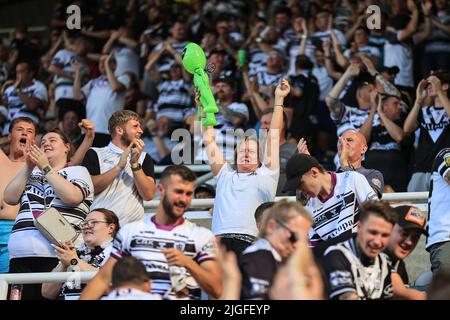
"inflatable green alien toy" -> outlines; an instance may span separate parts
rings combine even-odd
[[[218,113],[218,108],[217,106],[209,84],[209,79],[207,73],[205,72],[206,64],[206,58],[203,49],[195,43],[190,42],[184,49],[182,56],[182,63],[184,67],[189,73],[193,75],[194,84],[200,95],[200,100],[203,111],[205,114],[205,118],[202,123],[203,126],[214,126],[217,124],[214,113]],[[200,105],[198,111],[199,119],[201,115]]]

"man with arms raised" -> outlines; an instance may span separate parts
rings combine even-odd
[[[159,205],[154,216],[146,216],[144,220],[130,223],[121,228],[115,239],[111,256],[97,274],[88,284],[81,295],[80,299],[98,299],[108,288],[111,281],[113,266],[124,256],[131,255],[143,262],[152,280],[152,293],[157,294],[169,299],[181,298],[200,299],[201,288],[210,296],[217,298],[221,295],[222,287],[220,268],[215,258],[215,239],[210,231],[187,220],[183,216],[185,211],[190,205],[194,190],[195,174],[185,166],[179,165],[174,165],[166,168],[161,176],[158,190],[161,195]],[[171,285],[171,270],[178,269],[176,285]]]

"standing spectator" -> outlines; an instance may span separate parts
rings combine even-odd
[[[73,88],[77,70],[80,70],[81,81],[81,85],[83,85],[87,82],[90,72],[84,57],[86,56],[88,48],[87,40],[80,35],[74,42],[70,49],[62,49],[58,51],[52,59],[51,63],[47,71],[54,76],[54,83],[56,84],[55,95],[55,101],[57,101],[61,98],[74,98],[75,94]]]
[[[77,226],[85,219],[92,201],[94,192],[92,181],[86,168],[79,166],[68,166],[68,161],[70,157],[70,144],[67,138],[59,131],[55,130],[44,135],[41,141],[41,149],[34,144],[28,144],[25,159],[25,165],[13,180],[9,183],[4,192],[4,201],[10,205],[16,205],[20,203],[20,207],[8,245],[10,256],[10,273],[49,272],[54,268],[58,261],[53,248],[48,241],[34,225],[34,217],[50,207],[57,209],[72,225]],[[22,293],[22,299],[41,299],[41,285],[24,285]],[[78,244],[80,239],[74,242]]]
[[[349,59],[352,55],[352,54],[357,52],[366,53],[372,61],[374,65],[378,65],[378,60],[380,57],[380,52],[378,48],[369,44],[369,36],[367,31],[364,27],[360,27],[355,31],[354,38],[354,43],[353,41],[351,47],[344,52],[344,56]]]
[[[36,68],[30,61],[21,61],[16,66],[16,76],[14,84],[6,88],[3,99],[5,100],[8,111],[8,116],[3,131],[3,135],[7,135],[9,131],[9,125],[14,118],[21,117],[30,117],[34,122],[39,123],[48,100],[47,89],[43,83],[35,79]]]
[[[133,256],[128,256],[121,259],[115,264],[112,272],[111,291],[107,296],[102,298],[102,300],[161,300],[160,296],[156,294],[150,294],[151,288],[151,279],[144,264]]]
[[[429,74],[433,70],[445,69],[450,71],[450,63],[448,57],[450,54],[450,3],[445,0],[434,0],[434,12],[431,18],[431,33],[426,40],[424,47],[424,52],[422,58],[422,75],[425,76]]]
[[[144,215],[143,200],[152,200],[155,191],[154,166],[151,157],[143,151],[144,143],[140,138],[143,132],[140,126],[140,117],[132,111],[122,110],[114,113],[109,119],[108,128],[113,140],[106,147],[89,149],[83,163],[91,175],[95,190],[95,196],[91,208],[106,208],[117,213],[122,227],[127,223],[142,219]]]
[[[254,75],[259,86],[259,92],[263,97],[263,98],[267,99],[273,96],[273,90],[284,76],[286,63],[284,55],[282,52],[276,49],[271,49],[268,53],[266,63],[266,67]]]
[[[336,123],[338,136],[350,129],[357,130],[360,128],[368,116],[370,111],[370,92],[375,89],[372,84],[365,82],[359,84],[356,93],[356,99],[358,104],[358,108],[356,108],[344,105],[339,99],[340,95],[346,84],[360,73],[360,67],[356,64],[350,64],[350,65],[342,76],[329,93],[325,100],[330,112],[332,120]]]
[[[366,165],[370,168],[379,170],[383,175],[385,184],[390,186],[397,192],[405,192],[407,185],[407,163],[401,151],[406,144],[405,139],[405,134],[403,130],[402,115],[400,105],[400,100],[397,96],[385,95],[378,96],[378,103],[376,100],[377,96],[374,91],[371,95],[371,109],[368,117],[360,129],[360,131],[369,142],[369,149],[366,155]],[[375,118],[376,114],[379,117]]]
[[[322,241],[345,234],[355,233],[358,224],[361,204],[368,200],[377,199],[376,195],[364,176],[357,172],[347,171],[342,173],[326,172],[314,157],[304,154],[295,154],[288,162],[286,168],[287,181],[283,191],[296,191],[298,195],[302,195],[309,198],[305,206],[309,211],[313,218],[313,227],[310,234],[311,243],[314,245]]]
[[[87,271],[97,271],[106,261],[110,255],[112,247],[112,242],[119,229],[119,222],[117,217],[112,211],[102,208],[98,208],[87,215],[85,220],[81,225],[82,229],[83,243],[77,249],[72,243],[68,242],[63,243],[59,246],[52,245],[55,250],[59,260],[58,264],[51,272],[65,272],[70,271],[74,272]],[[53,299],[64,300],[78,300],[81,292],[85,286],[84,284],[80,287],[76,287],[79,283],[69,281],[64,283],[43,283],[42,288],[42,294],[46,299],[55,300]]]
[[[384,299],[392,298],[393,294],[391,279],[391,264],[389,258],[383,251],[387,245],[394,225],[397,219],[396,212],[385,203],[369,201],[361,206],[361,214],[357,234],[347,240],[331,246],[324,252],[323,263],[329,288],[329,298],[343,300],[361,300]]]
[[[124,74],[118,77],[113,74],[116,67],[116,61],[111,55],[101,55],[99,63],[99,67],[101,75],[95,79],[91,80],[81,88],[81,69],[80,64],[70,63],[75,70],[75,78],[73,87],[74,95],[74,99],[79,100],[86,99],[86,114],[88,119],[92,120],[96,128],[96,134],[93,146],[100,147],[107,145],[111,138],[107,126],[108,120],[115,111],[124,109],[125,97],[125,93],[129,86],[130,79],[128,75]]]
[[[450,242],[448,237],[448,233],[450,229],[450,199],[449,195],[450,189],[450,148],[443,148],[438,154],[433,162],[429,200],[429,210],[428,215],[429,219],[428,228],[429,236],[427,239],[426,250],[430,252],[431,270],[435,273],[439,271],[444,271],[448,272],[450,269]]]
[[[425,300],[426,293],[408,287],[409,279],[404,261],[412,252],[415,248],[422,234],[428,236],[426,229],[426,215],[417,208],[411,206],[403,205],[394,208],[398,215],[398,220],[393,229],[387,246],[385,252],[390,258],[392,263],[391,278],[393,288],[394,296],[399,299],[418,300]]]
[[[321,47],[323,41],[330,41],[330,32],[333,31],[336,35],[341,45],[344,46],[346,45],[346,39],[343,33],[339,30],[330,28],[333,17],[331,12],[325,9],[319,9],[315,14],[314,19],[314,23],[316,30],[312,37],[313,37],[312,41],[315,43],[316,47]]]
[[[280,133],[283,121],[283,107],[284,99],[290,92],[289,84],[284,78],[275,91],[275,101],[274,112],[268,133],[264,155],[261,160],[258,141],[254,138],[248,137],[240,142],[236,148],[234,160],[234,168],[231,168],[225,159],[214,139],[214,132],[212,127],[207,127],[203,135],[209,162],[217,183],[217,193],[214,204],[214,211],[212,225],[212,230],[215,235],[220,237],[222,242],[230,250],[239,254],[255,240],[258,234],[254,217],[254,212],[260,204],[274,199],[279,175],[279,151]]]
[[[450,101],[449,97],[450,75],[450,71],[440,71],[425,79],[419,82],[416,92],[416,100],[404,123],[403,128],[404,132],[408,134],[412,133],[419,127],[420,133],[418,145],[415,154],[415,162],[411,179],[408,185],[408,192],[423,191],[428,191],[431,172],[431,166],[435,157],[440,150],[450,145]],[[428,95],[428,99],[424,98]],[[426,89],[426,94],[423,90]]]
[[[172,163],[171,152],[176,145],[177,145],[177,141],[171,140],[172,131],[172,124],[169,118],[165,116],[161,116],[156,122],[154,119],[149,119],[146,124],[146,128],[149,135],[144,136],[143,140],[145,144],[144,151],[148,153],[154,162],[159,165],[167,165]]]
[[[286,165],[288,161],[297,150],[296,145],[292,143],[290,143],[286,140],[287,134],[287,118],[285,112],[283,112],[283,125],[280,131],[280,148],[279,152],[280,156],[280,174],[276,194],[277,196],[282,195],[282,189],[286,180],[286,175],[285,171]],[[274,108],[263,110],[260,120],[261,123],[260,130],[265,130],[266,136],[271,124],[274,112]]]
[[[275,275],[280,264],[292,254],[299,241],[307,242],[308,233],[312,223],[310,215],[300,204],[293,202],[281,201],[270,208],[262,221],[261,232],[261,238],[245,249],[239,259],[239,265],[242,276],[242,284],[241,299],[265,299],[269,288],[272,284]]]
[[[2,175],[0,181],[0,267],[0,273],[7,273],[9,269],[9,264],[8,241],[19,209],[19,205],[12,206],[7,204],[4,200],[4,191],[9,184],[25,165],[27,146],[34,143],[37,131],[37,124],[33,122],[30,118],[20,117],[13,120],[10,126],[10,131],[8,138],[10,145],[10,151],[8,155],[0,150],[0,167],[2,171]]]
[[[194,299],[200,299],[201,289],[213,297],[218,298],[222,291],[220,268],[215,258],[215,246],[213,234],[207,229],[196,225],[183,217],[185,211],[190,205],[194,190],[195,174],[183,165],[168,166],[162,173],[158,189],[161,195],[161,200],[154,216],[146,216],[144,220],[131,223],[122,227],[115,239],[111,256],[103,267],[89,283],[81,295],[81,299],[97,299],[108,289],[113,268],[119,260],[126,256],[133,256],[145,264],[148,273],[153,282],[151,292],[169,299],[183,298]],[[177,278],[175,283],[171,283],[171,277]]]

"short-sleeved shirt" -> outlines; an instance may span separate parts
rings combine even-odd
[[[323,264],[329,291],[328,293],[330,298],[336,298],[343,294],[350,293],[354,293],[362,300],[385,299],[389,299],[393,297],[393,290],[391,280],[391,262],[385,253],[381,253],[373,259],[366,257],[357,246],[354,235],[350,239],[329,247],[324,253]]]
[[[106,262],[111,254],[112,246],[112,239],[97,247],[90,249],[84,242],[77,250],[77,256],[83,261],[87,263],[93,267],[98,269],[102,267]],[[58,299],[61,300],[78,300],[80,295],[86,284],[80,284],[82,285],[77,289],[78,284],[74,278],[75,281],[67,281],[62,285]],[[76,271],[74,270],[67,270],[70,271]]]
[[[444,148],[450,146],[450,120],[444,108],[437,108],[433,106],[425,106],[419,111],[418,120],[420,132],[418,146],[415,155],[415,163],[414,172],[431,172],[431,166],[437,154]]]
[[[279,176],[279,170],[272,170],[263,165],[254,172],[250,173],[239,173],[227,164],[224,164],[215,179],[217,183],[216,192],[216,196],[214,202],[214,211],[212,221],[212,232],[216,235],[229,233],[244,234],[250,235],[256,237],[258,233],[254,216],[255,210],[260,204],[274,200]]]
[[[33,211],[37,212],[41,212],[47,208],[53,207],[59,211],[72,225],[77,226],[84,220],[90,209],[94,194],[94,189],[91,178],[86,168],[79,166],[70,166],[59,170],[58,174],[81,190],[83,198],[80,204],[75,206],[70,206],[64,203],[56,194],[53,188],[48,182],[42,173],[37,167],[33,170],[28,180],[21,198],[19,212],[16,219],[8,245],[10,258],[35,257],[56,257],[55,251],[48,241],[34,225],[34,220]],[[77,243],[81,243],[81,237],[78,237]]]
[[[325,199],[320,200],[318,197],[310,198],[305,207],[312,214],[313,224],[310,234],[310,238],[312,243],[333,238],[345,233],[355,233],[357,225],[359,221],[359,209],[361,204],[368,200],[377,200],[378,198],[374,191],[370,186],[365,177],[359,173],[354,171],[348,171],[341,173],[330,173],[332,177],[333,188],[329,196]]]
[[[450,241],[449,235],[450,233],[450,185],[446,179],[450,171],[450,148],[443,148],[438,154],[432,166],[432,170],[430,188],[428,203],[428,214],[429,218],[428,223],[428,228],[429,236],[427,239],[426,248],[428,249],[432,244]]]
[[[89,74],[89,69],[86,64],[85,60],[74,52],[70,50],[65,49],[61,49],[54,55],[51,61],[51,64],[56,66],[63,70],[63,71],[74,75],[75,71],[71,65],[71,61],[74,59],[76,63],[81,64],[82,83],[85,83]],[[57,86],[64,85],[73,86],[73,79],[55,75],[54,77],[54,81]]]
[[[242,276],[242,280],[241,299],[265,299],[277,270],[282,260],[281,256],[278,253],[266,239],[259,239],[251,245],[247,247],[239,258],[239,266]]]
[[[333,120],[337,127],[337,135],[340,136],[345,132],[349,130],[354,130],[358,131],[364,123],[370,113],[370,109],[365,110],[357,108],[344,105],[339,115],[336,117],[331,113],[330,115],[332,120]]]
[[[106,76],[103,75],[95,79],[91,80],[84,86],[82,88],[83,93],[87,100],[86,103],[86,117],[91,120],[92,120],[95,126],[95,131],[99,133],[109,134],[108,127],[108,121],[112,114],[116,111],[124,109],[125,103],[125,91],[119,92],[114,92]],[[124,74],[116,79],[127,88],[129,87],[130,79],[128,75]]]
[[[157,294],[169,299],[176,299],[175,294],[171,288],[171,283],[169,269],[166,258],[162,251],[165,248],[176,248],[200,265],[205,262],[211,260],[215,260],[215,240],[213,234],[208,229],[198,226],[182,217],[174,226],[164,226],[156,223],[154,217],[147,216],[142,220],[127,224],[120,229],[114,241],[112,255],[117,259],[130,255],[141,261],[146,267],[148,273],[152,281],[152,294]],[[200,299],[201,290],[196,281],[186,268],[180,266],[182,278],[181,281],[187,285],[189,299]]]
[[[103,300],[161,300],[161,296],[156,294],[152,294],[137,289],[131,288],[124,288],[120,289],[116,289],[112,291],[106,296],[100,299]]]
[[[383,193],[384,187],[384,179],[383,174],[379,171],[375,169],[368,169],[362,166],[354,170],[363,175],[367,180],[369,184],[372,188],[377,194],[380,199],[381,199]],[[342,172],[344,171],[340,168],[335,172]]]
[[[14,86],[12,85],[5,90],[3,97],[8,102],[7,106],[8,112],[5,127],[4,125],[3,135],[7,135],[9,132],[9,126],[12,121],[16,118],[21,117],[28,117],[37,123],[39,123],[39,115],[38,111],[27,110],[28,106],[23,102],[15,92]],[[25,88],[22,88],[21,91],[29,97],[41,100],[43,103],[47,103],[48,99],[47,89],[43,83],[37,80],[33,80],[31,85]]]
[[[128,160],[126,166],[110,185],[101,192],[95,195],[91,209],[100,208],[105,208],[113,211],[118,217],[121,226],[129,222],[141,219],[144,215],[143,200],[140,195],[134,182],[134,177]],[[83,164],[92,176],[103,174],[107,172],[117,165],[123,150],[110,142],[107,147],[99,148],[91,148],[86,154]],[[146,175],[154,178],[154,165],[150,156],[143,151],[138,161]]]

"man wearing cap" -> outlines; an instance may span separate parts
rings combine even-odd
[[[379,199],[370,186],[365,177],[359,173],[354,171],[347,171],[342,173],[326,172],[314,157],[306,154],[295,154],[288,162],[286,168],[287,181],[283,191],[296,191],[298,195],[300,194],[309,198],[306,203],[306,207],[313,217],[313,229],[310,234],[311,243],[315,245],[322,241],[348,233],[348,234],[355,233],[359,218],[359,208],[364,201]]]
[[[431,269],[433,273],[442,270],[447,272],[450,271],[450,186],[450,148],[448,147],[441,150],[436,157],[432,167],[431,183],[429,197],[429,210],[428,214],[429,220],[428,226],[429,236],[427,239],[426,250],[430,252]]]
[[[426,218],[425,214],[415,207],[404,205],[393,208],[398,213],[398,220],[394,226],[387,246],[384,252],[388,255],[392,262],[391,279],[395,297],[400,299],[417,300],[422,300],[426,299],[426,293],[407,287],[404,284],[408,285],[409,280],[404,261],[415,248],[422,234],[429,236],[425,229],[426,223]]]

